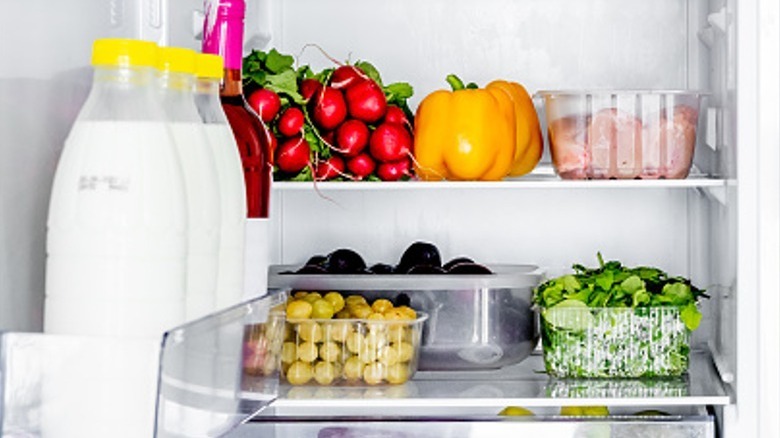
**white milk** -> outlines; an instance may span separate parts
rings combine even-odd
[[[216,310],[216,294],[220,232],[220,212],[221,206],[218,176],[210,143],[200,122],[171,122],[170,126],[178,153],[184,176],[189,222],[187,268],[187,288],[185,316],[188,321],[204,316]]]
[[[231,130],[227,123],[206,123],[204,128],[213,152],[220,189],[221,215],[221,223],[219,245],[219,263],[216,293],[216,309],[222,309],[238,303],[242,299],[244,284],[244,258],[246,210],[245,189],[242,164],[237,146]]]
[[[184,318],[183,306],[185,273],[186,235],[186,215],[182,177],[170,135],[164,123],[155,122],[97,121],[77,121],[67,139],[55,177],[50,202],[47,242],[46,296],[66,300],[73,304],[84,303],[86,311],[89,302],[112,300],[118,304],[105,310],[116,314],[123,313],[130,327],[115,326],[116,330],[129,333],[160,330],[162,320],[183,322]],[[45,317],[45,331],[62,334],[110,335],[97,326],[91,333],[75,333],[71,330],[88,312],[83,315],[72,315],[71,322],[61,321],[53,328]],[[151,318],[147,311],[132,315],[120,304],[128,299],[151,307],[160,306],[168,310],[158,318]]]
[[[64,366],[73,373],[60,373],[44,380],[42,430],[44,437],[131,437],[148,436],[153,427],[159,343],[163,331],[184,322],[184,312],[187,224],[183,177],[170,132],[164,122],[78,120],[66,141],[52,187],[48,225],[44,330],[49,333],[89,336],[104,341],[111,351],[91,349]]]

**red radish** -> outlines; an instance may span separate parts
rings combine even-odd
[[[385,114],[387,107],[387,102],[383,91],[375,81],[369,79],[355,84],[346,89],[346,100],[349,113],[351,117],[358,119],[370,124],[379,121]]]
[[[344,160],[340,157],[335,155],[326,160],[318,162],[315,171],[315,178],[318,180],[330,180],[343,174],[345,167]]]
[[[401,160],[382,163],[377,167],[377,174],[382,181],[396,181],[405,176],[411,176],[411,166],[409,158],[406,158]]]
[[[305,119],[303,111],[296,107],[290,107],[281,114],[277,123],[277,130],[283,135],[287,137],[291,137],[297,134],[300,134],[303,128]]]
[[[411,135],[407,129],[402,125],[393,123],[381,123],[372,134],[370,138],[369,145],[371,155],[380,162],[387,162],[396,161],[407,158],[411,155],[412,139]]]
[[[362,179],[373,173],[376,167],[375,161],[366,153],[362,153],[348,160],[346,166],[350,173],[359,179]]]
[[[310,146],[304,138],[300,137],[291,138],[283,142],[276,152],[275,161],[276,166],[283,172],[292,173],[298,173],[310,163]]]
[[[320,133],[321,138],[326,142],[328,146],[332,146],[335,147],[336,143],[336,131],[334,130],[332,131],[324,131]]]
[[[281,107],[281,100],[277,93],[267,89],[261,88],[250,94],[247,101],[250,106],[260,117],[263,121],[267,123],[274,119]]]
[[[367,76],[361,70],[354,66],[348,65],[344,65],[337,68],[333,73],[330,80],[330,85],[335,88],[339,89],[348,87],[359,82],[366,80]]]
[[[365,123],[356,119],[350,119],[341,124],[338,129],[336,135],[336,139],[340,152],[347,157],[353,157],[360,153],[366,146],[369,140],[369,130]]]
[[[406,115],[403,110],[399,107],[394,105],[388,105],[384,118],[384,122],[402,124],[400,125],[408,126],[409,123]]]
[[[300,87],[300,93],[305,100],[310,100],[312,96],[319,92],[322,88],[322,84],[318,80],[314,79],[305,79],[301,81]]]
[[[313,119],[318,127],[328,130],[334,129],[343,122],[347,114],[347,107],[342,92],[331,87],[326,87],[320,92],[314,95],[314,100]]]

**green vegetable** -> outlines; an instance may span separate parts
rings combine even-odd
[[[662,270],[651,267],[628,268],[616,261],[605,262],[598,253],[599,268],[588,268],[578,264],[573,266],[575,273],[548,280],[534,290],[533,301],[541,310],[542,343],[546,368],[549,374],[558,377],[647,377],[680,375],[688,368],[689,334],[699,326],[702,316],[696,304],[701,297],[709,297],[683,277],[671,277]]]
[[[593,308],[610,307],[646,307],[669,306],[680,308],[681,318],[689,330],[695,330],[700,323],[701,313],[695,305],[701,297],[708,297],[704,292],[691,284],[690,280],[680,277],[671,277],[662,270],[651,267],[627,268],[617,261],[604,262],[599,252],[598,257],[600,266],[596,268],[589,268],[576,264],[572,266],[576,274],[557,277],[542,284],[534,290],[534,303],[543,308],[549,309],[566,300],[578,300]]]

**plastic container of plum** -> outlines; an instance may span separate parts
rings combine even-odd
[[[412,320],[323,319],[288,320],[281,355],[283,378],[292,385],[356,385],[393,385],[402,384],[411,379],[417,370],[423,325],[429,315],[417,311],[417,318]]]
[[[694,154],[702,99],[707,93],[695,91],[667,90],[656,91],[638,90],[613,91],[541,91],[536,93],[544,102],[551,156],[556,173],[563,179],[685,179],[689,174]]]

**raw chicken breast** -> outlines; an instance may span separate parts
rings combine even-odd
[[[591,158],[587,144],[587,133],[589,118],[584,116],[570,116],[554,120],[549,124],[548,133],[552,161],[558,175],[564,179],[585,179],[589,177],[587,172],[591,163]]]
[[[660,116],[647,117],[652,120],[646,123],[644,135],[644,141],[645,145],[642,178],[658,178],[679,179],[687,177],[691,166],[695,143],[698,118],[698,112],[692,107],[685,105],[678,105],[673,108],[670,120],[665,110]]]
[[[588,173],[590,178],[635,178],[640,176],[642,164],[642,121],[627,112],[612,108],[599,110],[592,118],[589,126],[587,139],[592,159],[591,165],[592,171]]]

